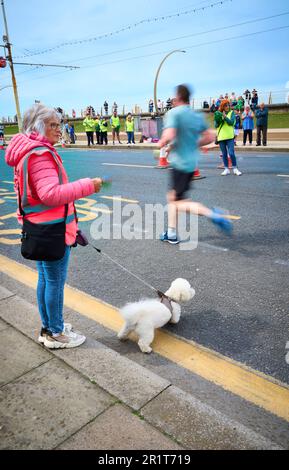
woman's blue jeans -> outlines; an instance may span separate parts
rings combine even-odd
[[[223,160],[225,168],[228,168],[229,164],[228,159],[228,152],[231,159],[233,168],[234,167],[238,166],[237,165],[234,147],[234,139],[229,139],[227,140],[219,141],[220,148],[222,153]]]
[[[128,143],[135,143],[134,138],[134,132],[132,131],[127,131]]]
[[[60,333],[64,331],[63,308],[64,287],[66,279],[71,247],[67,246],[65,251],[65,255],[62,259],[55,261],[37,261],[38,278],[37,295],[38,306],[42,322],[42,326],[50,331],[54,334]]]

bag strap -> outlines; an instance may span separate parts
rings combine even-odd
[[[29,209],[26,209],[26,214],[23,209],[23,206],[28,206],[27,201],[28,173],[28,161],[30,157],[35,151],[44,150],[49,152],[52,156],[58,167],[59,171],[59,183],[63,185],[63,180],[62,176],[61,167],[58,159],[52,150],[45,147],[35,147],[25,156],[23,164],[23,196],[21,199],[19,184],[17,185],[18,193],[18,202],[20,213],[24,218],[28,214],[35,211],[36,208],[38,212],[51,209],[53,207],[40,204]],[[65,204],[65,208],[64,221],[66,223],[68,212],[68,204]],[[74,213],[77,221],[77,217],[76,210],[73,203],[74,209]]]

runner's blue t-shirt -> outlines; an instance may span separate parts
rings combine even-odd
[[[173,143],[173,148],[169,156],[172,167],[187,173],[192,172],[197,168],[199,153],[198,143],[202,133],[209,127],[203,115],[199,113],[194,112],[189,105],[182,105],[174,108],[168,112],[165,117],[164,129],[173,128],[176,130],[176,137]]]

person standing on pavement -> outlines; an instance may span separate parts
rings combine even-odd
[[[259,110],[258,108],[255,113],[256,117],[257,135],[257,141],[256,146],[260,146],[261,144],[261,132],[262,134],[262,140],[263,146],[267,146],[267,138],[268,118],[268,108],[265,108],[265,104],[261,102]]]
[[[5,130],[4,125],[3,123],[0,123],[0,141],[1,139],[3,146],[5,141],[4,136],[4,128]]]
[[[233,170],[234,175],[238,176],[242,175],[242,174],[237,167],[237,164],[234,147],[234,135],[235,115],[233,110],[230,110],[230,104],[228,100],[223,100],[220,105],[218,113],[222,113],[221,119],[215,120],[215,128],[217,128],[217,140],[219,144],[222,154],[225,170],[220,174],[223,176],[229,175],[230,173],[228,158],[228,153],[231,159]],[[216,119],[216,112],[215,117]]]
[[[180,242],[177,233],[177,222],[178,212],[189,212],[201,216],[205,216],[220,227],[224,231],[230,232],[232,228],[231,222],[222,215],[221,211],[212,210],[198,202],[194,202],[185,195],[190,188],[194,171],[197,167],[199,152],[198,147],[214,142],[215,136],[213,131],[209,129],[203,115],[194,112],[190,106],[190,91],[187,85],[179,85],[176,89],[176,96],[174,99],[174,108],[166,113],[165,120],[164,129],[158,145],[160,149],[170,146],[170,160],[172,168],[170,172],[171,181],[167,195],[168,207],[168,229],[160,236],[160,240],[172,244],[176,244]]]
[[[101,115],[97,114],[95,120],[94,119],[95,125],[95,130],[97,142],[97,145],[100,145],[100,126],[99,122],[100,120],[100,116]]]
[[[107,136],[108,128],[108,117],[101,117],[99,122],[100,128],[100,145],[103,145],[104,142],[106,146],[107,144],[108,146],[108,140]]]
[[[110,122],[112,130],[112,135],[113,145],[115,145],[115,137],[116,135],[119,143],[119,144],[123,144],[122,143],[120,140],[120,120],[118,115],[117,114],[117,110],[114,110],[113,114],[111,117]]]
[[[108,104],[105,99],[104,105],[105,115],[108,115]]]
[[[247,135],[249,138],[249,144],[252,145],[253,132],[254,126],[254,115],[253,110],[252,112],[248,104],[245,108],[245,110],[242,115],[243,129],[243,144],[245,147],[247,140]]]
[[[127,144],[135,144],[134,135],[134,120],[131,113],[128,113],[125,124],[128,140]]]
[[[95,128],[95,121],[92,117],[88,111],[87,114],[83,122],[83,124],[87,137],[87,143],[89,148],[91,146],[89,145],[94,145],[94,141],[93,136]]]
[[[77,199],[91,195],[100,190],[103,182],[101,178],[85,178],[69,183],[61,158],[54,147],[61,137],[61,123],[59,114],[53,109],[48,108],[41,104],[37,104],[25,112],[23,120],[23,131],[12,138],[5,155],[6,163],[14,168],[15,188],[18,198],[18,220],[21,225],[25,222],[29,225],[43,230],[43,226],[55,227],[61,222],[65,222],[64,245],[65,250],[63,258],[50,261],[36,261],[38,273],[37,298],[39,311],[42,323],[39,341],[47,347],[52,349],[77,347],[85,341],[85,336],[73,332],[71,324],[65,324],[63,317],[63,296],[71,248],[76,243],[77,229],[77,221],[74,203]],[[42,238],[34,238],[34,245],[41,244]]]

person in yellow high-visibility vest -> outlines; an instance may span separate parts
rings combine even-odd
[[[117,136],[119,144],[122,144],[122,142],[120,142],[120,135],[119,137],[120,129],[120,120],[116,110],[114,110],[113,114],[111,117],[110,122],[112,130],[112,135],[113,145],[115,145],[115,136]]]
[[[86,132],[87,138],[88,147],[90,147],[91,144],[94,145],[94,141],[93,136],[95,128],[95,121],[92,117],[88,111],[84,120],[83,119],[83,124],[85,132]]]
[[[232,162],[233,172],[234,175],[238,176],[242,175],[241,171],[238,169],[237,164],[234,148],[234,127],[236,119],[235,116],[234,111],[230,109],[230,104],[229,100],[223,100],[220,105],[219,110],[215,114],[215,127],[217,130],[217,139],[222,153],[225,170],[220,174],[224,176],[231,174],[230,173],[228,158],[228,153],[230,157]]]
[[[128,113],[125,124],[125,128],[127,133],[128,140],[127,144],[135,144],[134,135],[134,120],[131,113]]]

